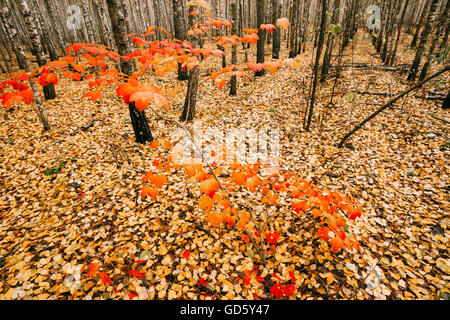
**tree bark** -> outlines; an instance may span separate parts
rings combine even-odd
[[[237,34],[237,13],[236,2],[235,0],[231,0],[231,12],[232,22],[231,20],[232,26],[232,34],[235,35]],[[233,75],[230,80],[230,95],[236,95],[237,87],[237,79],[236,75]],[[234,65],[238,64],[237,63],[237,45],[233,45],[235,46],[232,46],[232,58],[231,63]]]
[[[422,56],[425,50],[426,45],[431,29],[434,16],[437,9],[437,5],[439,0],[431,0],[430,7],[427,17],[426,22],[421,34],[419,44],[417,48],[415,57],[412,64],[408,77],[408,81],[415,81],[417,73],[419,69]]]
[[[441,8],[439,15],[435,20],[434,26],[434,31],[431,37],[430,44],[427,51],[424,64],[422,68],[420,73],[419,80],[424,80],[427,75],[428,70],[430,65],[432,61],[433,54],[438,43],[439,36],[440,26],[444,25],[447,16],[450,9],[450,1],[447,1],[446,5]]]
[[[199,70],[199,66],[197,65],[189,72],[189,76],[187,93],[185,99],[184,106],[182,114],[179,119],[181,121],[193,121],[195,114],[195,109],[197,98],[198,86]]]
[[[281,6],[280,8],[280,4],[278,0],[272,0],[272,24],[276,27],[273,33],[272,55],[272,59],[279,59],[281,39],[281,30],[279,26],[276,26],[276,22],[279,17]]]
[[[39,34],[34,20],[30,9],[26,0],[21,0],[20,2],[21,10],[27,29],[31,39],[31,45],[35,54],[39,66],[41,67],[47,64],[47,59],[44,53],[43,48]],[[44,96],[47,100],[56,98],[55,86],[51,83],[43,87]]]
[[[123,37],[128,33],[127,26],[127,21],[125,21],[124,9],[119,0],[107,0],[108,11],[111,21],[115,41],[120,55],[125,56],[129,50],[127,43]],[[141,111],[136,108],[134,102],[129,104],[130,117],[135,135],[136,142],[143,144],[148,141],[152,141],[153,137],[149,128],[148,122],[144,111]],[[128,75],[132,75],[136,67],[134,60],[130,61],[121,59],[120,65],[122,72]]]
[[[324,42],[324,36],[326,25],[326,20],[327,0],[321,0],[321,20],[319,32],[318,37],[318,42],[316,55],[314,67],[313,72],[313,80],[310,100],[309,107],[306,111],[304,119],[307,119],[306,123],[304,122],[304,129],[308,131],[310,130],[311,123],[313,114],[315,100],[315,96],[319,73],[319,65],[322,51]]]
[[[263,23],[264,25],[265,11],[265,0],[258,0],[256,1],[257,5],[257,24],[259,40],[257,42],[257,58],[256,62],[259,63],[264,63],[265,57],[265,51],[264,47],[265,43],[266,30],[261,29],[260,27]],[[255,72],[255,76],[263,76],[265,73],[265,69],[263,69],[260,71]]]
[[[195,114],[195,110],[197,98],[198,89],[199,71],[199,64],[193,68],[193,69],[189,71],[189,76],[186,95],[182,114],[179,119],[181,121],[193,121]],[[196,17],[192,15],[189,15],[189,27],[192,27],[196,22]],[[195,37],[192,43],[194,47],[198,45],[198,40],[197,42]],[[192,6],[191,10],[195,10],[196,8]]]
[[[172,0],[173,15],[175,34],[175,38],[181,41],[186,41],[186,23],[184,13],[183,6],[185,6],[185,1],[181,0]],[[186,80],[189,78],[188,73],[188,69],[186,68],[183,69],[181,63],[178,63],[177,80]]]
[[[429,5],[431,0],[426,0],[426,2],[422,10],[421,14],[417,23],[416,30],[414,34],[413,39],[410,46],[413,47],[415,47],[422,27],[423,22],[428,11]]]
[[[6,5],[4,1],[2,2],[4,6],[2,9],[2,15],[4,15],[4,24],[8,37],[10,41],[13,45],[13,50],[19,61],[22,61],[24,68],[26,72],[30,72],[30,67],[26,58],[23,48],[19,39],[18,38],[18,34],[11,21]],[[36,107],[38,114],[45,131],[50,129],[48,118],[37,89],[35,82],[30,80],[29,83],[32,90],[34,94]]]
[[[320,82],[323,82],[327,76],[330,65],[332,51],[334,39],[335,35],[331,32],[328,33],[328,34],[325,53],[324,55],[322,67],[321,71],[321,75]],[[336,24],[338,19],[338,12],[339,8],[340,0],[334,0],[334,3],[332,9],[332,13],[331,24]]]

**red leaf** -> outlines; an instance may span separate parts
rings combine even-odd
[[[144,274],[136,270],[131,270],[129,274],[130,277],[134,276],[139,278],[143,278],[144,276]]]
[[[289,297],[290,296],[295,292],[295,286],[292,284],[287,284],[289,285],[285,285],[282,290],[283,294]]]
[[[277,284],[273,286],[270,291],[272,295],[273,294],[276,298],[281,298],[283,294],[283,292],[281,284]]]
[[[146,262],[148,260],[136,260],[138,261],[134,261],[134,263],[138,264]]]
[[[134,293],[129,293],[129,299],[131,300],[138,295]]]
[[[278,232],[274,231],[276,232],[270,233],[267,234],[267,238],[266,238],[268,243],[273,244],[275,244],[278,240],[279,236]]]
[[[81,97],[83,98],[90,98],[93,102],[97,100],[101,95],[101,93],[100,88],[93,90],[86,93],[86,94]]]
[[[289,275],[293,283],[294,282],[295,284],[296,280],[296,279],[292,271],[289,271]]]
[[[318,230],[317,235],[322,239],[328,239],[329,237],[329,235],[328,235],[330,231],[328,227],[322,227]]]
[[[87,276],[95,276],[97,274],[98,270],[98,264],[96,263],[92,263],[89,265],[89,269],[87,273]]]
[[[105,272],[101,272],[100,275],[102,281],[105,286],[112,284],[112,283],[111,279],[107,276]]]

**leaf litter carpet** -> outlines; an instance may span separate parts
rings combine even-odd
[[[116,96],[113,87],[96,102],[79,99],[88,89],[87,83],[61,80],[57,87],[57,99],[44,102],[53,130],[43,133],[34,109],[28,105],[15,107],[11,112],[0,109],[0,299],[252,299],[256,298],[271,299],[270,287],[253,279],[249,286],[244,284],[245,270],[252,270],[255,264],[255,254],[235,232],[221,233],[206,225],[198,206],[199,190],[186,184],[184,176],[176,172],[169,173],[167,185],[156,200],[140,197],[141,177],[162,151],[135,143],[126,105]],[[352,222],[349,231],[357,236],[362,251],[332,253],[326,244],[315,237],[314,223],[306,216],[302,224],[295,223],[290,205],[274,207],[277,212],[273,224],[280,234],[275,254],[259,272],[263,277],[273,273],[286,278],[289,269],[296,276],[295,292],[289,299],[449,299],[449,278],[448,232],[449,219],[448,176],[449,134],[448,113],[440,108],[440,103],[411,95],[382,113],[349,139],[345,148],[340,150],[336,146],[345,133],[390,98],[385,96],[358,94],[350,100],[349,94],[354,91],[401,92],[409,86],[402,72],[371,69],[344,68],[337,84],[333,105],[329,104],[334,78],[330,76],[319,88],[311,133],[301,130],[310,76],[311,51],[310,47],[297,58],[301,65],[297,70],[284,69],[260,78],[238,79],[238,96],[229,96],[227,89],[218,91],[207,76],[220,62],[214,59],[202,66],[196,117],[205,126],[222,129],[271,127],[280,130],[281,165],[318,185],[353,196],[364,209],[362,217]],[[358,33],[354,43],[345,50],[342,64],[359,63],[382,65],[366,34]],[[186,83],[177,81],[173,72],[162,77],[148,76],[149,81],[169,92],[173,109],[164,115],[177,120],[183,104]],[[171,137],[176,128],[146,111],[154,137]],[[448,90],[448,77],[442,76],[415,93]],[[92,262],[111,279],[112,285],[85,275]],[[396,65],[409,64],[415,52],[405,50],[396,61]],[[237,192],[234,197],[257,204],[259,198],[247,199],[248,194]],[[130,277],[130,271],[137,269],[144,277]],[[196,285],[201,278],[208,281],[207,288]]]

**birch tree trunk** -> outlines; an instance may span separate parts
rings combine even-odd
[[[9,10],[4,1],[2,1],[2,8],[1,12],[2,18],[7,35],[10,41],[13,45],[12,48],[17,58],[23,65],[25,72],[30,72],[30,68],[23,49],[21,42],[18,37],[18,34],[15,28],[10,19]],[[42,103],[42,102],[34,81],[29,81],[30,86],[34,94],[36,107],[39,118],[43,126],[44,130],[49,130],[50,127],[47,115]]]
[[[421,34],[419,44],[417,48],[415,57],[412,64],[407,80],[411,81],[415,81],[417,73],[419,69],[422,56],[425,50],[426,45],[429,35],[430,34],[435,13],[437,9],[437,5],[439,0],[431,0],[430,7],[427,15],[426,22]]]
[[[21,11],[29,34],[31,39],[31,45],[35,54],[39,66],[41,67],[47,64],[47,59],[44,53],[43,48],[39,34],[34,20],[30,9],[26,0],[21,0],[20,3]],[[44,94],[45,100],[54,99],[56,96],[54,85],[51,83],[43,87]]]
[[[444,25],[450,9],[450,1],[447,0],[446,6],[442,5],[439,15],[436,19],[433,27],[434,31],[431,37],[430,44],[425,58],[425,62],[423,66],[419,78],[419,82],[426,78],[429,67],[432,61],[433,54],[438,43],[439,33],[441,25]]]

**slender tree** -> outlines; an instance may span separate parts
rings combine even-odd
[[[233,35],[237,34],[237,15],[236,0],[231,0],[231,5],[232,29],[232,33]],[[233,75],[230,80],[230,95],[236,95],[237,87],[237,79],[236,75]],[[231,63],[235,65],[237,64],[237,45],[233,45],[235,46],[232,46],[232,58]]]
[[[335,34],[330,30],[328,33],[325,52],[322,65],[320,82],[323,82],[327,76],[330,64]],[[340,0],[334,0],[333,2],[331,23],[332,25],[336,25],[339,17],[339,10]]]
[[[327,4],[327,0],[321,0],[321,20],[318,38],[318,44],[317,49],[313,71],[313,76],[311,94],[308,107],[305,114],[304,121],[304,129],[308,131],[310,130],[314,107],[316,90],[318,81],[319,74],[319,65],[322,51],[324,42],[324,36],[325,32],[327,15],[326,16]]]
[[[197,99],[198,89],[199,71],[200,73],[199,65],[195,65],[189,72],[189,76],[186,95],[182,114],[179,119],[181,121],[193,121],[195,114],[195,110]],[[196,16],[192,15],[189,15],[189,27],[191,28],[195,25],[196,21]],[[193,40],[191,41],[194,47],[198,46],[199,41],[196,38],[196,36],[192,36]],[[191,6],[193,7],[188,9],[192,10],[190,11],[195,11],[195,6]]]
[[[261,25],[265,23],[264,19],[265,17],[265,0],[258,0],[256,1],[257,5],[257,24],[259,40],[257,42],[257,57],[256,62],[259,63],[264,63],[265,57],[265,51],[264,46],[265,42],[266,30],[260,28]],[[260,76],[264,75],[265,71],[265,69],[261,69],[260,71],[255,72],[255,76]]]
[[[107,6],[112,25],[114,38],[120,55],[125,56],[129,51],[128,45],[124,38],[124,37],[128,32],[128,23],[125,19],[124,10],[123,6],[120,0],[106,0]],[[135,134],[136,142],[143,143],[154,140],[152,134],[149,128],[148,121],[145,114],[145,111],[141,111],[136,108],[134,102],[129,103],[129,111],[133,129]],[[134,61],[132,61],[121,59],[120,66],[122,72],[128,75],[132,75],[136,68]]]
[[[431,0],[430,7],[427,15],[426,22],[421,34],[419,44],[416,51],[415,57],[411,66],[411,68],[407,79],[410,81],[415,81],[417,73],[419,69],[422,56],[425,50],[426,44],[431,31],[432,25],[433,20],[437,9],[437,5],[440,0]]]
[[[431,0],[425,0],[425,3],[422,10],[418,21],[416,25],[416,29],[410,46],[413,47],[415,47],[417,43],[417,41],[419,37],[420,31],[422,27],[424,20],[429,9],[431,2]]]
[[[445,24],[446,19],[450,10],[450,1],[447,0],[445,5],[442,4],[440,12],[438,16],[435,20],[433,28],[434,30],[431,36],[430,43],[428,50],[425,57],[425,62],[422,68],[419,77],[420,82],[425,79],[427,75],[428,70],[433,58],[433,54],[438,43],[439,34],[440,26]]]
[[[273,59],[279,59],[281,40],[281,31],[280,27],[276,25],[276,22],[279,17],[281,9],[281,8],[280,4],[278,0],[272,0],[272,24],[276,26],[274,31],[273,32],[272,56]]]
[[[173,17],[174,23],[175,34],[175,38],[181,41],[186,40],[186,24],[184,12],[187,11],[184,9],[185,5],[185,0],[172,0]],[[178,80],[188,80],[188,69],[186,68],[183,69],[181,63],[178,63]]]
[[[9,13],[8,9],[6,6],[5,1],[2,1],[3,6],[2,9],[2,16],[4,23],[5,28],[9,39],[13,45],[12,47],[17,58],[23,65],[25,72],[30,72],[30,67],[20,40],[19,39],[18,34],[11,20],[11,16],[7,14]],[[49,121],[41,99],[37,89],[34,81],[29,80],[29,85],[33,92],[35,98],[35,102],[38,115],[45,130],[49,130],[50,128]]]
[[[47,64],[47,58],[44,53],[42,44],[38,29],[27,1],[25,0],[20,0],[20,6],[21,10],[27,29],[31,39],[31,45],[37,60],[38,65],[41,67]],[[43,87],[44,96],[47,100],[56,98],[55,86],[51,83]]]

